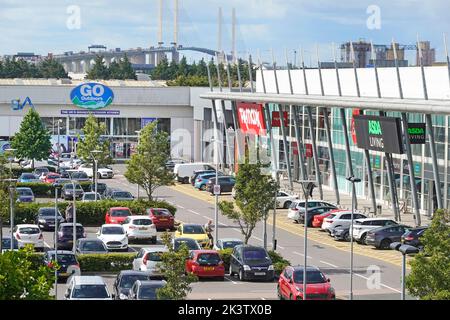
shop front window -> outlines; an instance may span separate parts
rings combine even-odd
[[[113,122],[114,131],[113,131],[115,136],[125,136],[127,133],[127,128],[126,130],[127,123],[127,119],[125,118],[115,118]]]

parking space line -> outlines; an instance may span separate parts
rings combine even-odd
[[[223,223],[219,222],[220,225],[228,227],[228,225]]]
[[[255,236],[253,236],[251,237],[257,240],[262,242],[263,240]]]
[[[304,254],[294,251],[293,253],[300,256],[304,257]],[[307,256],[308,259],[312,259],[312,257],[311,256]]]
[[[320,260],[321,263],[328,265],[334,268],[338,268],[338,266],[332,264],[325,261]]]
[[[211,218],[207,216],[203,216],[203,218],[208,219],[208,220],[211,219]]]
[[[48,248],[52,248],[48,243],[44,241],[44,245]]]
[[[286,248],[279,245],[278,246],[279,248],[283,250]]]
[[[197,212],[189,209],[188,211],[196,215],[200,215],[201,214]]]
[[[402,292],[398,290],[388,286],[381,283],[380,284],[380,285],[395,292],[400,293]],[[367,280],[369,280],[369,278],[356,273],[354,273],[354,275],[364,279]]]
[[[177,205],[177,207],[181,209],[185,209],[186,208],[180,205]]]
[[[232,282],[233,285],[236,285],[238,283],[236,282],[230,278],[229,277],[225,277],[225,279],[231,282]]]

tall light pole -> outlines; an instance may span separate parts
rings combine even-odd
[[[60,157],[61,153],[60,138],[60,124],[63,122],[62,119],[60,119],[56,122],[58,123],[58,127],[57,131],[58,135],[58,140],[57,157],[57,171],[59,174],[60,170]]]
[[[353,300],[353,268],[354,246],[353,233],[354,215],[356,199],[356,190],[355,183],[360,183],[361,179],[351,176],[346,179],[352,183],[352,203],[351,220],[351,224],[349,232],[350,237],[351,241],[350,260],[350,300]]]
[[[219,160],[218,145],[217,147],[218,141],[219,140],[214,137],[210,140],[215,144],[214,152],[215,156],[215,166],[216,164],[215,173],[215,185],[213,186],[213,190],[215,197],[215,211],[214,220],[215,218],[214,224],[215,228],[214,229],[214,241],[216,241],[217,243],[218,237],[218,198],[220,191],[220,186],[218,183],[218,176]]]
[[[7,152],[12,154],[8,157],[8,158],[10,165],[10,180],[9,178],[10,183],[9,187],[10,207],[10,228],[11,246],[11,250],[13,250],[14,236],[13,237],[14,221],[14,197],[15,189],[12,183],[17,181],[13,179],[12,178],[12,162],[14,154],[14,152],[18,150],[16,149],[12,149],[10,148],[5,150]]]
[[[75,183],[77,182],[71,179],[71,181],[73,188],[73,213],[72,217],[73,221],[73,246],[72,248],[73,254],[76,254],[76,196]]]
[[[138,146],[139,148],[140,139],[140,135],[142,130],[139,130],[134,132],[137,133],[138,137]],[[140,195],[140,187],[138,183],[137,186],[137,197],[139,201]]]
[[[55,185],[55,223],[54,236],[55,256],[55,261],[57,265],[58,251],[57,237],[58,219],[58,190],[60,187],[60,185]],[[55,294],[55,300],[57,300],[57,283],[58,277],[56,265],[55,266],[55,282],[54,286]]]
[[[97,185],[98,185],[97,181],[98,175],[97,177],[98,165],[98,161],[95,157],[96,154],[99,154],[103,152],[99,150],[93,150],[92,152],[91,150],[91,155],[94,161],[93,173],[94,185],[95,197],[95,201],[97,201]]]

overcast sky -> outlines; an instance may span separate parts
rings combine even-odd
[[[443,33],[450,33],[450,0],[444,0],[229,0],[180,0],[180,20],[179,43],[185,46],[196,46],[216,49],[218,45],[217,28],[218,7],[223,7],[223,49],[231,52],[231,13],[234,6],[237,11],[237,49],[240,56],[250,52],[255,54],[259,49],[264,60],[270,60],[270,48],[274,48],[277,59],[284,59],[284,49],[288,50],[290,59],[294,59],[292,53],[302,45],[306,50],[305,59],[311,59],[312,52],[315,60],[316,44],[320,47],[322,61],[331,58],[331,44],[360,39],[373,40],[375,44],[389,44],[393,37],[402,44],[414,44],[418,33],[421,39],[428,39],[438,51],[438,61],[444,58]],[[156,46],[158,39],[158,0],[0,0],[0,54],[13,54],[17,52],[33,52],[41,54],[86,50],[90,44],[103,44],[110,48],[130,48]],[[173,41],[174,0],[164,0],[164,40],[167,44]],[[198,55],[191,55],[189,59],[198,59]]]

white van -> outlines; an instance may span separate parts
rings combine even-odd
[[[211,170],[215,170],[215,168],[207,163],[187,163],[183,164],[176,164],[174,168],[175,179],[179,182],[186,184],[189,183],[189,178],[193,175],[195,171]]]

